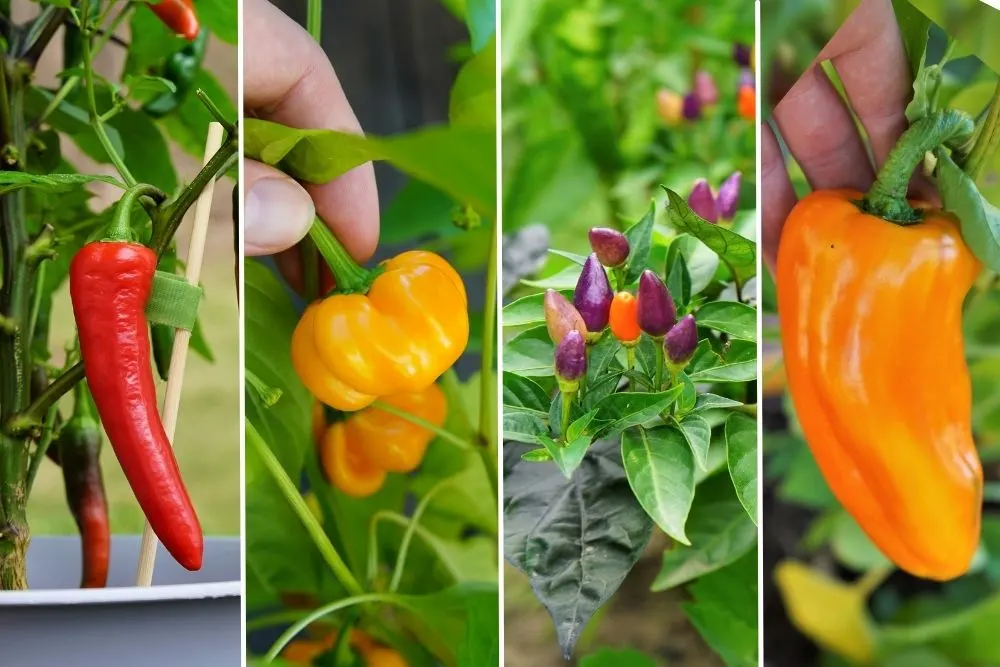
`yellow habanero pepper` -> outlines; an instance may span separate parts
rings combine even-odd
[[[382,272],[376,276],[366,294],[335,294],[312,304],[306,309],[292,336],[292,362],[303,383],[320,400],[338,410],[349,411],[360,410],[381,396],[424,390],[456,361],[467,345],[469,332],[466,294],[460,276],[441,256],[425,251],[407,251],[382,264]]]
[[[350,416],[345,423],[346,437],[356,449],[372,466],[393,472],[406,473],[413,471],[422,462],[428,443],[435,437],[432,432],[408,420],[373,406]],[[447,400],[437,384],[432,384],[422,391],[383,397],[382,402],[418,417],[436,426],[443,425],[447,412]]]
[[[320,446],[320,462],[327,480],[335,487],[346,495],[359,498],[368,496],[377,492],[385,482],[386,474],[385,470],[374,466],[358,451],[357,443],[351,441],[346,437],[344,421],[339,421],[330,426]]]

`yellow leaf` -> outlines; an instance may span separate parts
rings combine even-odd
[[[776,569],[775,578],[789,616],[795,626],[818,645],[859,665],[870,665],[874,656],[874,640],[865,605],[868,592],[865,587],[843,583],[796,561],[783,561]]]

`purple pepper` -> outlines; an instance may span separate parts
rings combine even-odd
[[[586,334],[586,327],[582,318],[572,304],[559,292],[549,289],[545,293],[543,300],[543,307],[548,333],[553,342],[559,343],[569,331],[575,330],[582,334]]]
[[[587,364],[586,357],[586,345],[583,335],[575,330],[570,330],[556,347],[555,356],[555,371],[560,384],[577,382],[585,373]]]
[[[755,88],[755,76],[752,70],[748,68],[741,69],[738,81],[738,88],[747,87]]]
[[[647,269],[640,275],[637,300],[638,322],[641,330],[656,338],[663,336],[669,332],[676,322],[676,307],[667,287],[653,271]]]
[[[684,97],[683,104],[683,114],[685,119],[690,120],[695,120],[699,118],[701,114],[701,103],[698,97],[695,93],[690,93]]]
[[[582,317],[588,332],[595,334],[601,333],[608,324],[611,305],[614,295],[606,273],[600,262],[596,253],[591,253],[585,262],[574,292],[574,305]]]
[[[718,88],[711,74],[705,70],[699,70],[695,73],[694,82],[694,93],[702,106],[711,106],[718,102],[719,95]]]
[[[591,247],[601,263],[605,266],[612,268],[622,265],[628,257],[630,250],[630,246],[628,240],[622,232],[609,228],[592,228],[588,234]]]
[[[732,174],[721,184],[716,201],[716,208],[720,219],[725,220],[732,220],[736,212],[739,197],[742,175],[737,171]]]
[[[743,43],[735,43],[733,46],[733,58],[736,63],[742,67],[749,67],[751,51],[749,46]]]
[[[691,192],[688,198],[688,204],[695,213],[710,223],[716,223],[718,220],[718,211],[715,199],[707,180],[700,178],[695,181]]]
[[[668,362],[678,367],[686,366],[691,359],[698,344],[697,326],[693,315],[689,314],[679,320],[675,326],[667,333],[664,339],[664,346]]]

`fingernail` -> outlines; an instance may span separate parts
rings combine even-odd
[[[306,235],[315,216],[315,205],[303,187],[292,181],[278,178],[263,178],[255,182],[248,191],[246,197],[244,237],[245,252],[249,255],[273,254],[290,247],[298,242]]]

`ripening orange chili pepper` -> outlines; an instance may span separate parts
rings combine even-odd
[[[358,450],[357,443],[351,442],[346,435],[344,421],[331,424],[323,439],[320,451],[320,461],[327,480],[336,488],[345,494],[354,497],[367,497],[377,492],[383,486],[386,476],[386,471],[372,465]]]
[[[979,542],[982,472],[971,433],[971,389],[963,348],[960,306],[982,267],[962,239],[955,218],[939,211],[926,211],[920,223],[902,227],[858,210],[861,193],[848,191],[813,192],[796,206],[783,227],[777,262],[778,301],[788,385],[802,430],[832,491],[883,553],[902,568],[915,575],[944,581],[966,572]]]
[[[738,112],[741,117],[748,120],[754,120],[756,116],[756,102],[755,89],[751,86],[744,85],[739,87],[737,103]]]
[[[399,652],[391,648],[385,647],[377,647],[363,654],[363,656],[366,667],[408,667],[408,663]]]
[[[611,304],[609,320],[611,331],[618,340],[624,343],[629,344],[636,342],[640,338],[641,332],[638,319],[638,303],[635,297],[629,292],[617,292],[614,297]]]
[[[359,452],[373,467],[392,472],[407,473],[417,468],[422,460],[428,445],[434,436],[433,432],[406,419],[373,406],[352,415],[345,422],[345,434],[355,451]],[[436,426],[443,425],[447,412],[447,401],[444,394],[437,384],[432,384],[422,391],[382,397],[382,402],[418,417]]]

